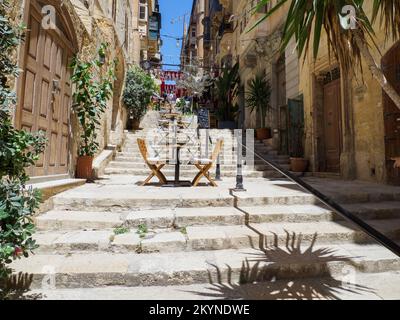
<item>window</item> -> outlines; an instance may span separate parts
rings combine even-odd
[[[146,0],[140,0],[139,5],[139,20],[143,21],[147,21],[148,17],[148,13],[147,2]]]

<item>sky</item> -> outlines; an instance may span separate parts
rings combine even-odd
[[[187,24],[189,21],[193,0],[159,0],[160,8],[162,16],[162,24],[161,35],[165,35],[175,37],[183,37],[183,14],[188,14],[186,18]],[[163,63],[168,64],[180,64],[180,55],[182,40],[177,48],[177,40],[165,37],[162,36],[163,44],[161,51],[163,55]],[[163,70],[175,70],[179,69],[178,67],[164,66]],[[171,20],[177,21],[172,25]]]

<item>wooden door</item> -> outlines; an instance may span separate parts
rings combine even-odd
[[[280,145],[279,150],[280,154],[286,155],[289,154],[288,138],[288,129],[289,125],[288,116],[288,107],[286,106],[281,106],[279,109],[279,143]]]
[[[341,144],[342,139],[341,136],[341,101],[340,78],[329,83],[324,86],[324,129],[325,163],[325,171],[327,172],[340,173],[340,158],[342,149]]]
[[[70,75],[68,64],[72,54],[72,45],[58,16],[56,28],[47,30],[41,27],[42,16],[41,7],[36,1],[31,0],[27,34],[21,95],[19,102],[19,111],[17,115],[17,126],[22,129],[34,132],[40,131],[44,132],[48,140],[48,144],[44,153],[34,167],[29,169],[29,175],[34,176],[39,176],[63,174],[68,173],[69,125],[69,118],[71,102],[71,92]]]
[[[384,117],[385,131],[385,150],[386,162],[387,178],[389,183],[400,185],[400,169],[394,169],[393,164],[392,157],[400,157],[400,111],[389,97],[383,92]],[[382,67],[388,80],[400,94],[400,41],[384,56],[382,63]]]
[[[300,157],[304,156],[304,144],[305,140],[304,131],[305,124],[304,113],[304,107],[303,96],[298,97],[300,98],[294,99],[288,99],[288,118],[289,122],[288,131],[288,141],[289,155],[293,157]]]

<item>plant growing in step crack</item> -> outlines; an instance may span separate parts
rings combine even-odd
[[[40,204],[40,192],[31,188],[27,188],[26,184],[29,179],[25,169],[35,164],[45,147],[46,141],[42,133],[32,133],[15,129],[12,120],[12,109],[16,103],[15,93],[10,89],[12,80],[18,76],[18,69],[12,59],[15,50],[24,37],[22,26],[16,26],[8,15],[10,11],[10,2],[6,0],[0,3],[0,283],[6,284],[12,271],[9,265],[13,260],[28,256],[38,246],[32,238],[35,228],[31,218]],[[4,290],[0,288],[0,295],[4,294]]]
[[[126,227],[122,226],[120,227],[118,227],[114,229],[114,234],[117,235],[125,234],[130,232],[130,229]]]
[[[180,230],[181,233],[186,236],[187,234],[187,228],[186,227],[182,227]]]
[[[145,238],[149,230],[148,229],[147,225],[145,224],[140,224],[138,227],[137,233],[141,239]]]
[[[70,66],[73,70],[71,78],[72,83],[76,86],[73,96],[74,103],[73,108],[78,120],[81,129],[80,142],[78,152],[78,156],[93,156],[97,153],[99,146],[97,139],[97,131],[100,124],[100,120],[107,107],[108,102],[112,96],[113,90],[113,82],[115,79],[115,68],[116,62],[115,60],[105,65],[105,58],[108,44],[102,43],[98,51],[98,58],[88,61],[84,61],[76,56],[72,59]]]

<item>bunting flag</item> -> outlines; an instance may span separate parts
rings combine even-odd
[[[161,80],[166,81],[174,81],[183,79],[184,75],[182,72],[178,71],[171,71],[163,70],[165,71],[160,71],[159,76]]]

